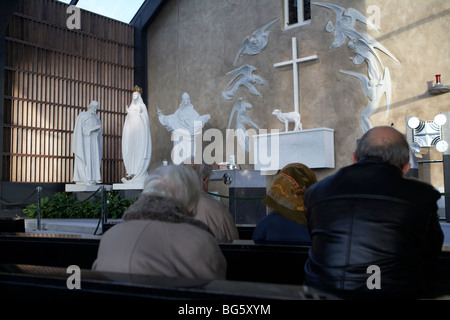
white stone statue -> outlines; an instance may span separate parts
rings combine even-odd
[[[99,107],[99,103],[96,101],[92,101],[88,107],[88,110],[80,113],[77,118],[75,124],[72,142],[72,151],[74,154],[74,167],[73,180],[76,184],[95,185],[101,182],[101,172],[100,172],[102,157],[102,128],[100,118],[96,113]]]
[[[348,43],[348,49],[355,51],[355,57],[350,57],[350,60],[355,64],[360,64],[364,60],[366,60],[368,55],[371,54],[376,58],[376,60],[380,65],[383,69],[383,64],[378,54],[376,49],[384,53],[395,61],[399,62],[397,58],[391,53],[382,45],[377,41],[365,33],[361,34],[355,31],[356,32],[352,32],[352,36]]]
[[[195,154],[195,136],[200,135],[204,126],[210,119],[210,114],[201,115],[196,111],[191,103],[189,93],[183,93],[181,102],[177,111],[171,115],[164,115],[161,110],[157,107],[158,118],[160,122],[167,130],[173,134],[172,140],[174,141],[174,153],[172,156],[173,163],[178,164],[187,158],[189,158]],[[182,154],[177,154],[181,149],[184,153]]]
[[[364,93],[369,100],[369,104],[361,115],[361,128],[363,132],[367,132],[372,126],[369,118],[377,109],[383,96],[386,95],[386,117],[388,116],[391,97],[391,79],[389,69],[384,66],[378,54],[377,50],[382,52],[397,62],[400,62],[388,50],[377,41],[365,33],[362,34],[355,30],[356,20],[366,24],[369,28],[378,32],[377,28],[362,14],[353,8],[343,8],[333,4],[313,3],[315,5],[325,7],[332,10],[336,13],[336,21],[334,26],[330,20],[325,28],[329,32],[334,32],[334,41],[330,48],[337,48],[343,45],[349,38],[348,48],[354,52],[355,56],[349,59],[355,64],[361,64],[366,62],[368,69],[368,75],[347,71],[340,70],[340,72],[358,78],[363,88]],[[380,70],[384,71],[381,74]]]
[[[292,112],[284,113],[279,109],[275,109],[272,113],[272,115],[275,115],[279,120],[285,124],[285,132],[288,132],[289,124],[289,122],[293,122],[295,125],[293,131],[297,131],[302,130],[302,126],[300,113],[296,112]]]
[[[399,62],[388,50],[374,39],[366,34],[360,34],[354,31],[354,37],[348,43],[348,48],[354,51],[355,55],[349,59],[355,64],[361,64],[366,61],[368,69],[368,76],[353,72],[340,70],[339,72],[353,76],[359,79],[366,97],[370,100],[368,105],[361,115],[361,128],[364,133],[371,129],[372,125],[369,118],[378,109],[382,96],[386,95],[386,118],[388,117],[391,97],[391,79],[389,69],[384,66],[376,50],[377,49],[384,53],[397,62]],[[383,75],[380,71],[380,67],[383,71]]]
[[[170,132],[174,132],[176,130],[186,130],[192,135],[196,134],[194,131],[195,127],[193,122],[201,122],[203,127],[210,119],[210,114],[201,115],[195,110],[193,105],[191,104],[190,97],[188,93],[183,93],[182,97],[182,101],[179,106],[178,110],[172,115],[163,115],[162,111],[158,108],[157,110],[159,122]]]
[[[227,88],[232,84],[234,80],[240,76],[243,76],[234,84],[233,88],[228,91],[223,91],[222,94],[223,98],[227,100],[232,100],[237,92],[240,86],[244,86],[248,88],[251,93],[258,96],[261,96],[260,92],[256,89],[255,84],[267,85],[266,81],[259,76],[253,75],[253,71],[257,70],[255,66],[245,65],[238,68],[227,73],[227,75],[234,73],[235,74],[231,81],[228,83]]]
[[[371,115],[375,113],[379,106],[381,99],[385,94],[386,98],[386,117],[388,114],[390,105],[391,95],[391,79],[389,69],[385,67],[383,77],[376,83],[372,85],[370,79],[366,76],[362,74],[348,71],[340,70],[340,72],[346,74],[350,75],[359,79],[363,88],[364,93],[369,100],[369,104],[368,105],[361,115],[361,128],[364,133],[371,129],[372,125],[369,119]]]
[[[371,29],[378,32],[377,27],[373,24],[363,15],[358,11],[352,8],[343,8],[339,6],[333,4],[321,3],[314,2],[311,4],[315,5],[325,7],[335,12],[336,15],[335,26],[330,20],[327,24],[326,29],[329,33],[334,32],[334,41],[330,48],[337,48],[343,45],[347,41],[347,37],[352,37],[352,33],[355,29],[354,28],[357,20],[367,25]]]
[[[244,102],[242,98],[239,99],[234,106],[231,112],[228,127],[229,130],[235,113],[236,113],[236,135],[239,143],[242,148],[247,152],[249,152],[249,139],[245,125],[246,124],[250,124],[258,130],[260,129],[258,125],[250,119],[246,112],[252,109],[252,105],[250,103]]]
[[[247,36],[243,42],[235,58],[233,65],[236,65],[237,60],[241,57],[245,55],[256,55],[260,53],[267,45],[268,41],[268,37],[270,33],[270,30],[265,30],[270,26],[280,19],[278,18],[258,29],[253,33],[252,37]]]
[[[123,129],[122,140],[122,154],[127,176],[121,179],[124,184],[141,183],[144,181],[148,174],[148,170],[151,160],[152,146],[150,125],[147,107],[146,107],[141,96],[143,90],[137,86],[135,86],[132,97],[132,101],[130,106],[126,107],[127,114]]]
[[[366,62],[368,69],[368,76],[370,85],[373,86],[380,80],[381,74],[379,70],[377,60],[381,65],[381,61],[375,51],[375,54],[373,54],[371,47],[367,45],[362,41],[356,38],[348,41],[348,48],[354,51],[355,55],[356,56],[348,58],[356,65],[362,64],[362,63]]]

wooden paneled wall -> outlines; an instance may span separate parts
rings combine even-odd
[[[71,183],[73,176],[73,154],[71,150],[71,141],[76,118],[79,113],[86,110],[92,100],[97,100],[100,104],[99,115],[102,121],[103,141],[102,183],[115,183],[125,176],[121,150],[121,138],[123,125],[126,115],[125,107],[130,104],[132,96],[134,65],[134,38],[132,26],[82,10],[80,15],[81,29],[70,30],[66,25],[66,21],[73,13],[67,13],[68,5],[52,0],[22,0],[7,28],[6,42],[3,161],[3,181],[18,182],[61,183]]]

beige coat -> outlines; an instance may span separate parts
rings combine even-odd
[[[202,191],[199,202],[197,206],[197,213],[195,218],[206,224],[211,230],[215,236],[218,242],[230,242],[239,239],[239,236],[237,228],[232,216],[225,206],[222,203],[206,193]]]
[[[174,223],[155,220],[132,220],[117,225],[105,232],[101,240],[97,258],[94,263],[92,269],[98,271],[117,272],[133,274],[138,274],[210,280],[226,278],[226,261],[214,237],[208,232],[194,225],[187,223]]]

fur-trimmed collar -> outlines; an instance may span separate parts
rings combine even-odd
[[[189,212],[173,200],[164,197],[151,195],[141,195],[138,200],[127,209],[123,216],[123,221],[138,220],[153,220],[171,223],[185,223],[193,225],[206,231],[213,235],[212,231],[210,229],[206,224],[190,216]]]

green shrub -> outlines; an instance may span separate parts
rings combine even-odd
[[[64,192],[60,192],[48,197],[41,198],[41,219],[91,219],[100,218],[102,205],[101,198],[101,193],[97,192],[92,198],[82,201],[78,201],[73,193]],[[118,191],[113,190],[106,192],[106,205],[105,205],[107,217],[109,219],[120,219],[125,211],[136,199],[129,200],[120,198]],[[36,218],[38,214],[37,209],[37,204],[33,204],[27,205],[23,211],[29,218]]]

